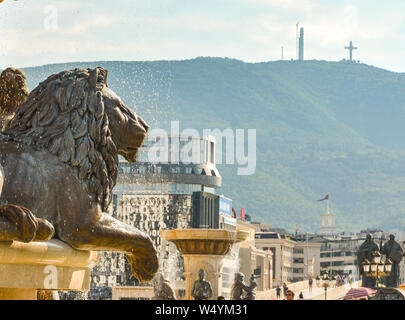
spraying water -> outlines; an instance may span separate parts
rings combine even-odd
[[[240,264],[239,257],[240,243],[235,243],[232,247],[230,251],[225,257],[224,259],[222,283],[222,294],[226,299],[230,299],[231,291],[234,280],[235,273],[239,272]]]

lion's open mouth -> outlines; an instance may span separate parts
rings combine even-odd
[[[129,162],[132,163],[136,162],[138,154],[139,148],[133,147],[127,147],[123,153],[124,158]]]

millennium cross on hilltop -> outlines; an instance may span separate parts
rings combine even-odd
[[[350,54],[350,61],[354,61],[352,59],[352,54],[353,50],[359,49],[358,48],[353,46],[352,43],[352,42],[351,40],[349,46],[346,46],[345,49],[348,49]]]

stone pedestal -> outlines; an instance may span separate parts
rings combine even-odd
[[[184,258],[184,266],[185,270],[184,275],[186,279],[186,293],[185,300],[192,300],[191,293],[193,284],[198,278],[199,269],[204,269],[207,275],[207,279],[211,284],[213,294],[211,299],[216,300],[217,296],[222,295],[222,274],[223,260],[225,256],[230,250],[232,246],[235,242],[243,241],[247,238],[248,233],[244,231],[233,231],[214,229],[177,229],[173,230],[161,230],[160,234],[163,239],[173,242]]]
[[[185,269],[184,275],[186,279],[186,293],[185,300],[192,300],[191,291],[194,283],[198,278],[199,270],[202,269],[206,271],[207,275],[206,280],[210,282],[213,294],[211,298],[215,300],[219,295],[222,295],[222,279],[223,255],[191,255],[183,254],[184,261],[184,265]]]
[[[51,294],[44,294],[43,290],[47,291],[58,290],[86,291],[90,289],[90,277],[91,269],[95,264],[97,260],[97,252],[75,250],[65,243],[58,240],[51,240],[46,242],[39,242],[23,243],[15,241],[0,241],[0,300],[36,300],[38,295],[38,291],[42,291],[42,296],[51,296]]]

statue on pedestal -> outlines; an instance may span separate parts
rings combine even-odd
[[[232,287],[231,294],[231,300],[254,300],[252,299],[246,299],[246,297],[254,297],[253,294],[253,288],[245,284],[244,279],[244,274],[239,272],[235,274],[235,279]]]
[[[374,288],[376,287],[376,279],[372,277],[367,277],[363,269],[363,263],[366,259],[370,261],[371,261],[373,257],[373,253],[376,251],[380,251],[378,246],[373,240],[370,234],[368,234],[365,241],[361,245],[358,252],[358,258],[357,256],[358,263],[359,273],[362,277],[362,285],[363,287]]]
[[[153,283],[154,291],[154,300],[176,300],[174,291],[169,281],[165,279],[162,273],[159,273],[155,278]]]
[[[206,273],[203,269],[199,269],[199,279],[194,282],[191,292],[191,296],[196,300],[208,300],[211,296],[212,298],[212,290],[211,285],[209,281],[205,280],[206,274]]]
[[[403,255],[403,250],[398,242],[395,241],[395,236],[391,234],[390,236],[390,240],[386,242],[383,246],[381,250],[381,254],[383,254],[392,261],[392,267],[390,275],[387,277],[387,281],[386,286],[389,287],[397,287],[399,284],[400,272],[399,265],[402,259]]]
[[[106,211],[112,199],[112,190],[115,186],[118,172],[118,155],[122,155],[128,162],[135,162],[139,149],[142,145],[149,127],[140,116],[136,115],[107,85],[107,70],[102,68],[88,69],[77,68],[53,75],[38,85],[18,107],[14,115],[0,135],[0,160],[3,171],[4,183],[0,199],[0,241],[20,241],[24,242],[48,240],[54,236],[78,250],[116,251],[125,253],[134,275],[141,281],[151,281],[158,268],[157,253],[149,236],[109,215]]]
[[[255,300],[256,293],[255,290],[257,286],[257,282],[255,281],[255,277],[252,273],[250,280],[250,284],[249,287],[250,291],[243,300]]]

